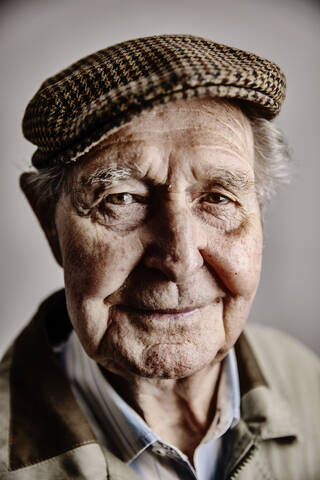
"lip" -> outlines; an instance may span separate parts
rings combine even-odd
[[[193,314],[200,310],[201,307],[188,307],[177,309],[173,308],[163,309],[151,309],[153,310],[146,309],[142,309],[129,306],[121,306],[120,308],[136,315],[143,317],[159,319],[165,319],[170,318],[172,319],[177,318],[186,317]]]

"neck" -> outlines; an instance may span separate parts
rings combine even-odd
[[[160,439],[174,445],[187,455],[192,463],[195,448],[201,441],[211,423],[215,413],[217,388],[220,374],[220,363],[211,365],[188,377],[180,379],[151,379],[133,375],[129,378],[125,378],[119,375],[103,370],[104,374],[112,385],[118,392],[144,419],[150,428],[158,435]]]

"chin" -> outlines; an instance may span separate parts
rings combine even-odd
[[[216,355],[216,351],[208,351],[204,350],[200,352],[196,346],[187,342],[183,344],[159,344],[150,346],[144,350],[139,359],[132,360],[121,358],[122,372],[130,370],[132,374],[147,378],[170,379],[179,379],[191,376],[201,370],[217,363]]]

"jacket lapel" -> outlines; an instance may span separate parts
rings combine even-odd
[[[10,377],[11,401],[9,465],[12,471],[53,457],[81,445],[96,442],[93,434],[74,398],[69,384],[60,367],[50,346],[46,326],[55,325],[55,333],[70,328],[69,321],[67,316],[63,292],[58,292],[41,305],[39,310],[30,324],[17,339],[13,350]]]
[[[290,442],[300,434],[294,417],[287,401],[271,388],[261,368],[245,331],[240,337],[235,347],[239,372],[241,399],[241,419],[235,428],[229,431],[224,440],[224,478],[229,478],[241,465],[246,463],[262,441],[279,439]]]

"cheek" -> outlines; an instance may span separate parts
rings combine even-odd
[[[248,299],[254,296],[259,282],[261,268],[262,250],[262,235],[261,228],[256,226],[254,233],[250,232],[245,235],[234,237],[215,238],[215,241],[209,242],[207,251],[205,253],[205,260],[212,268],[224,287],[234,295],[241,296]]]
[[[141,250],[138,235],[131,234],[124,238],[109,232],[103,226],[95,226],[87,219],[81,218],[64,223],[68,226],[60,236],[65,282],[67,305],[70,318],[77,333],[86,349],[91,351],[96,349],[108,325],[109,306],[105,302],[106,297],[118,290],[124,283],[141,256]]]
[[[63,234],[62,248],[63,264],[66,286],[73,294],[90,297],[99,297],[104,298],[121,286],[133,268],[141,254],[139,238],[134,234],[123,237],[109,231],[104,227],[92,224],[88,219],[81,219],[74,222]]]

